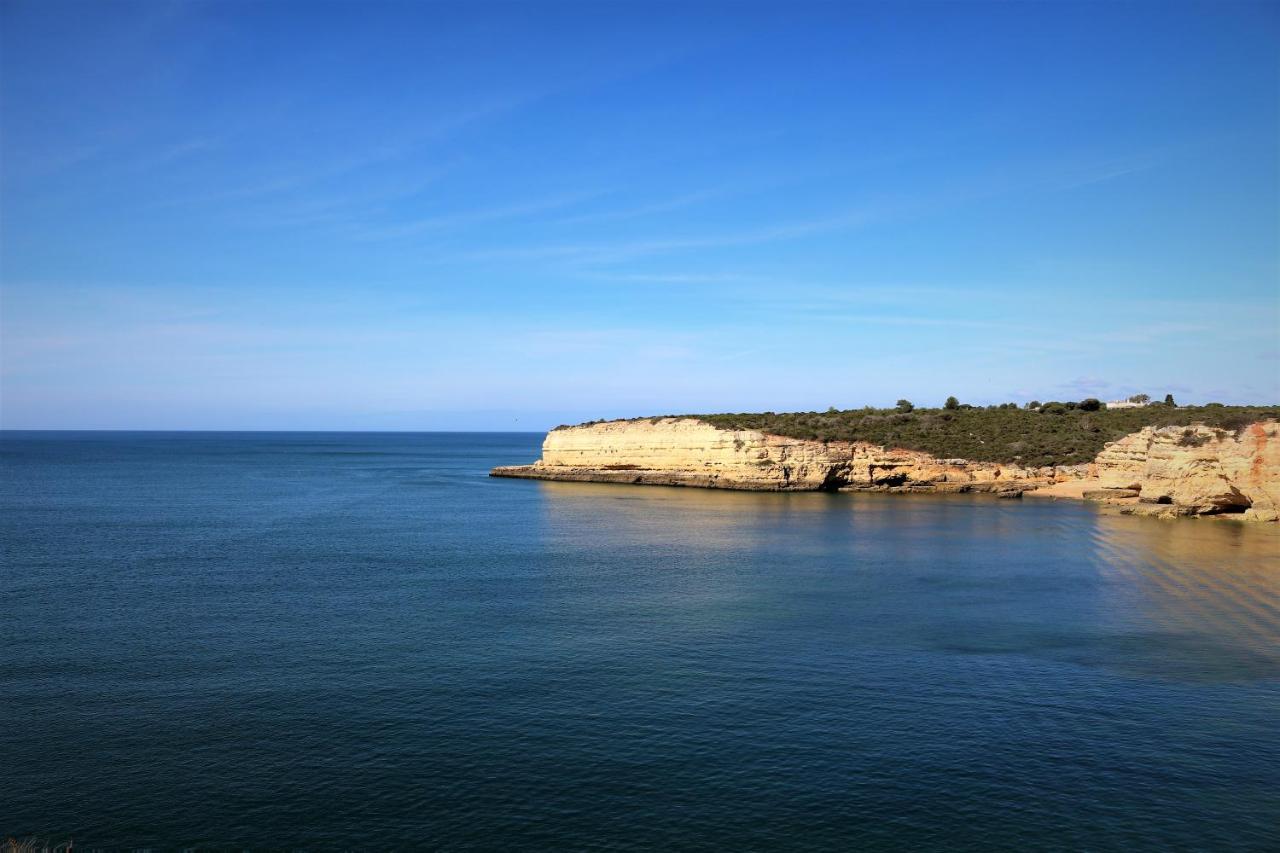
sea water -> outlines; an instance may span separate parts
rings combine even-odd
[[[1280,818],[1280,541],[1276,529],[1204,520],[1168,521],[1103,514],[1088,505],[984,498],[750,493],[488,479],[489,467],[536,459],[540,434],[34,433],[0,435],[0,602],[4,628],[0,668],[0,835],[35,836],[90,847],[569,849],[1275,849]]]

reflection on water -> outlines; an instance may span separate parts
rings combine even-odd
[[[0,659],[0,753],[21,769],[0,790],[0,832],[74,838],[84,847],[266,849],[1103,850],[1273,849],[1280,777],[1275,530],[1098,515],[1090,506],[968,497],[745,493],[489,479],[490,466],[536,455],[542,435],[303,434],[8,436],[0,444],[0,564],[11,571],[3,595],[12,630]]]
[[[705,618],[709,602],[720,601],[724,619],[779,616],[778,584],[790,584],[790,593],[843,598],[848,618],[861,621],[860,643],[908,642],[964,654],[1025,654],[1140,675],[1199,680],[1272,678],[1280,674],[1280,531],[1270,527],[1209,520],[1164,520],[1113,515],[1080,504],[994,501],[987,496],[954,496],[741,492],[593,484],[541,483],[547,537],[577,551],[622,547],[649,557],[667,580],[654,594],[667,601],[696,602]],[[668,604],[668,617],[681,606]]]
[[[1134,608],[1133,621],[1145,620],[1163,632],[1191,643],[1231,650],[1251,661],[1255,668],[1275,674],[1280,665],[1280,532],[1271,527],[1210,520],[1162,522],[1158,520],[1104,514],[1096,515],[1093,537],[1099,564],[1108,581],[1117,609]]]

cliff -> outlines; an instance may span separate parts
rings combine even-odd
[[[1236,514],[1245,520],[1280,521],[1280,422],[1256,422],[1237,432],[1201,426],[1154,428],[1148,427],[1108,445],[1095,460],[1095,473],[1101,489],[1128,492],[1118,502],[1130,499],[1137,512],[1166,515]]]
[[[927,453],[848,441],[818,441],[785,437],[749,429],[723,429],[694,418],[658,418],[649,420],[603,422],[554,430],[544,440],[542,458],[532,465],[495,467],[491,475],[501,477],[779,491],[849,490],[954,492],[983,491],[1011,497],[1073,481],[1072,494],[1123,506],[1122,511],[1169,515],[1230,514],[1251,520],[1276,521],[1280,516],[1280,427],[1274,422],[1254,424],[1240,434],[1204,427],[1148,427],[1107,446],[1092,464],[1034,467],[933,457]]]
[[[795,491],[851,489],[958,491],[1010,491],[1083,475],[1083,469],[1031,468],[953,459],[939,459],[925,453],[846,441],[824,442],[777,436],[753,430],[726,430],[691,418],[662,418],[650,420],[606,422],[554,430],[545,439],[542,458],[534,465],[494,468],[495,476],[693,486],[732,489]]]

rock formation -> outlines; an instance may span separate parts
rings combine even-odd
[[[1072,468],[1031,468],[954,459],[939,459],[925,453],[854,442],[822,442],[777,436],[753,430],[724,430],[692,418],[660,418],[649,420],[606,422],[552,430],[544,442],[542,458],[534,465],[496,468],[494,476],[692,486],[751,490],[802,491],[846,489],[916,491],[1016,491],[1083,475],[1083,465]]]
[[[751,430],[724,430],[693,418],[657,418],[646,420],[603,422],[552,430],[544,441],[542,458],[532,465],[498,467],[491,475],[503,477],[778,491],[846,490],[955,492],[982,491],[1013,498],[1032,490],[1075,496],[1121,506],[1121,511],[1165,515],[1227,514],[1247,520],[1275,521],[1280,518],[1280,425],[1274,422],[1254,423],[1239,434],[1205,427],[1148,427],[1107,446],[1092,464],[1041,468],[954,459],[939,459],[925,453],[858,442],[824,442],[784,437]]]
[[[1248,520],[1280,521],[1280,424],[1273,422],[1253,423],[1238,433],[1204,426],[1145,428],[1108,445],[1093,463],[1100,488],[1116,493],[1116,498],[1101,496],[1108,500],[1134,500],[1135,512],[1169,515],[1236,514]],[[1122,490],[1129,490],[1126,497],[1118,498]]]

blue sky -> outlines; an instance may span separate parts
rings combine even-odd
[[[776,4],[116,3],[3,0],[1,424],[7,428],[536,429],[589,418],[697,411],[787,410],[939,402],[950,393],[974,403],[1173,393],[1185,401],[1280,402],[1280,6],[1274,3]]]

